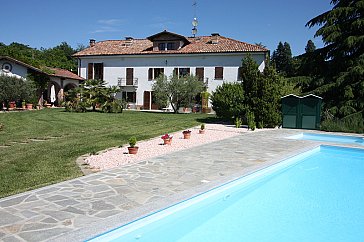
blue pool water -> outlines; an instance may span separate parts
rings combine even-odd
[[[94,238],[90,241],[177,241],[181,242],[206,241],[321,241],[359,241],[364,239],[364,149],[345,148],[325,146],[320,147],[284,161],[278,164],[239,179],[183,202]]]
[[[308,140],[319,141],[331,142],[342,143],[364,145],[364,137],[346,136],[336,135],[320,134],[306,133],[302,133],[297,135],[287,137],[291,139]]]

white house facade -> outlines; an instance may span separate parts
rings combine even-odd
[[[180,75],[191,74],[198,76],[201,81],[205,82],[209,93],[213,92],[216,88],[224,82],[232,82],[241,81],[240,74],[240,69],[243,58],[249,53],[259,65],[261,72],[265,66],[265,61],[268,54],[268,50],[259,46],[249,44],[214,34],[210,36],[194,37],[186,37],[166,31],[164,31],[144,39],[134,39],[129,37],[124,40],[114,40],[97,42],[90,40],[90,47],[74,55],[78,60],[78,72],[81,77],[87,79],[101,79],[106,81],[110,85],[116,85],[120,86],[122,91],[118,96],[126,99],[132,107],[150,110],[160,108],[154,103],[152,89],[155,78],[162,74],[169,76],[174,72]]]

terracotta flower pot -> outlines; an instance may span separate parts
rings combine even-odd
[[[199,134],[204,134],[205,132],[205,130],[199,130]]]
[[[184,134],[183,132],[184,138],[185,139],[190,139],[191,135],[191,132],[185,132]]]
[[[28,104],[27,102],[26,107],[28,110],[32,110],[33,108],[33,104],[29,103]]]
[[[172,139],[172,138],[168,139],[163,139],[164,141],[164,145],[171,145]]]
[[[9,108],[12,109],[16,108],[16,103],[17,102],[13,101],[9,103]]]
[[[137,146],[133,147],[128,147],[129,154],[137,154],[138,150],[139,147],[135,147]]]

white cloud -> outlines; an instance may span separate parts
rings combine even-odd
[[[96,29],[90,32],[93,33],[98,33],[115,32],[120,32],[121,30],[122,25],[125,23],[125,20],[121,19],[99,19],[101,20],[97,20]]]
[[[155,29],[161,30],[168,29],[172,29],[172,27],[176,25],[176,23],[164,17],[159,16],[154,18],[153,18],[151,22],[148,26]]]
[[[124,23],[125,21],[122,19],[104,19],[96,21],[100,24],[109,25],[115,26],[116,25],[120,25]]]
[[[108,26],[102,26],[97,29],[93,31],[90,32],[92,33],[99,33],[112,32],[116,32],[121,31],[120,29]]]

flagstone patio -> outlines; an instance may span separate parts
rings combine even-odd
[[[319,145],[319,142],[287,139],[285,137],[303,132],[299,130],[276,129],[259,132],[248,132],[234,137],[143,161],[138,163],[112,169],[9,197],[0,199],[0,241],[81,241],[92,237],[152,212],[185,199],[242,176]]]

